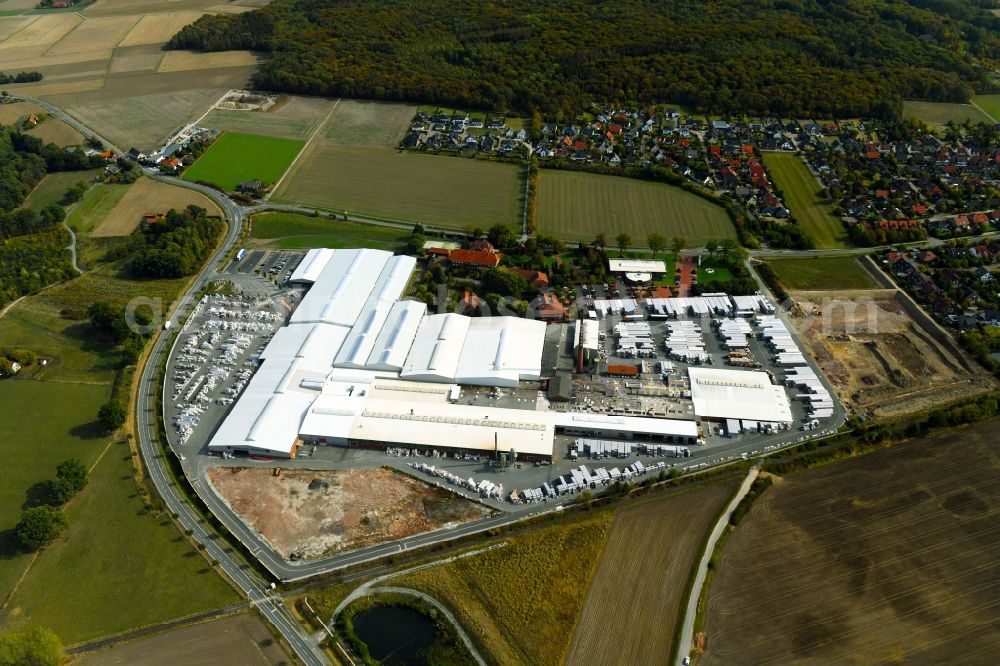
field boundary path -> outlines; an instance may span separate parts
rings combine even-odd
[[[324,119],[315,127],[313,131],[306,140],[299,152],[294,159],[289,165],[280,179],[270,189],[266,194],[264,198],[268,202],[272,194],[278,190],[280,186],[296,166],[302,156],[312,143],[315,138],[326,126],[341,101],[339,97],[332,106]]]
[[[690,654],[694,638],[693,633],[695,619],[703,585],[707,574],[709,564],[713,555],[718,541],[729,522],[730,517],[739,503],[748,493],[759,472],[759,468],[755,466],[751,469],[738,490],[713,528],[699,562],[689,597],[683,620],[676,660],[677,666],[681,666],[685,657]]]

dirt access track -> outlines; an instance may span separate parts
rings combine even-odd
[[[215,467],[208,471],[209,480],[217,493],[249,526],[257,532],[283,557],[308,559],[396,539],[493,515],[491,509],[453,493],[386,468],[362,470],[322,471],[264,468]]]
[[[798,291],[789,293],[798,306],[790,321],[804,338],[820,366],[827,375],[844,404],[850,411],[881,416],[898,416],[927,410],[932,405],[972,396],[995,387],[997,382],[970,358],[941,330],[929,330],[927,322],[920,323],[913,315],[924,317],[908,297],[893,288],[855,291]]]
[[[1000,642],[1000,578],[997,574],[1000,555],[1000,461],[995,444],[1000,420],[994,419],[966,427],[956,428],[812,470],[788,474],[763,493],[723,547],[709,595],[706,625],[707,646],[698,666],[714,664],[995,664]]]

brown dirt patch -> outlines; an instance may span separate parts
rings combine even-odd
[[[993,444],[1000,421],[993,419],[817,469],[788,475],[782,484],[766,491],[727,541],[710,591],[706,626],[707,648],[701,664],[754,663],[848,664],[853,663],[993,663],[1000,644],[1000,605],[997,601],[1000,584],[1000,511],[1000,460]]]
[[[841,399],[850,410],[884,416],[894,416],[926,410],[929,405],[979,393],[996,384],[988,376],[971,374],[963,368],[962,363],[933,339],[931,335],[912,319],[897,299],[896,290],[870,290],[861,292],[793,292],[792,297],[801,310],[801,316],[790,319],[802,335],[821,368],[826,373]]]
[[[191,204],[205,208],[209,215],[221,216],[219,209],[212,201],[200,193],[185,188],[170,185],[144,178],[133,184],[115,207],[101,223],[91,233],[91,237],[107,237],[128,235],[136,228],[145,214],[165,213],[172,208],[180,210]]]
[[[238,615],[179,629],[129,642],[107,650],[82,657],[76,664],[80,666],[117,666],[125,664],[141,664],[145,666],[173,666],[177,664],[211,664],[215,666],[270,666],[289,662],[289,658],[275,640],[259,618],[247,615]]]
[[[330,471],[284,470],[276,477],[272,468],[246,468],[216,467],[209,470],[209,479],[217,492],[247,524],[258,532],[285,558],[294,553],[305,559],[393,540],[491,515],[493,510],[447,491],[389,469]]]
[[[735,491],[739,481],[733,480],[699,488],[623,510],[617,514],[591,585],[565,664],[648,664],[662,662],[670,653],[682,596],[699,553],[698,547],[722,506]]]

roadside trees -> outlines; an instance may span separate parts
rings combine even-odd
[[[624,256],[624,251],[631,245],[632,241],[631,236],[626,233],[622,232],[617,235],[616,238],[617,247],[619,248],[620,252],[620,256]]]
[[[113,432],[124,425],[126,418],[126,410],[122,404],[114,400],[110,400],[100,407],[98,413],[98,419],[108,432]]]
[[[647,244],[653,255],[653,259],[655,259],[658,252],[665,250],[667,246],[667,241],[666,237],[658,233],[652,233],[647,238]]]
[[[48,505],[40,505],[23,511],[20,519],[15,527],[15,533],[21,543],[27,548],[33,551],[40,549],[57,538],[66,524],[65,519],[59,509]]]

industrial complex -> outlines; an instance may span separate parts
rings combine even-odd
[[[421,452],[502,453],[507,460],[547,461],[562,451],[608,452],[640,445],[653,451],[698,445],[708,437],[791,429],[797,420],[807,425],[830,414],[831,398],[765,297],[716,294],[680,299],[596,300],[582,319],[557,325],[519,317],[470,317],[453,313],[431,314],[424,303],[402,299],[417,262],[413,257],[369,249],[309,250],[288,279],[303,294],[255,358],[256,367],[208,444],[209,453],[293,458],[301,445],[331,445],[358,448],[404,448]],[[704,331],[699,318],[711,318]]]

